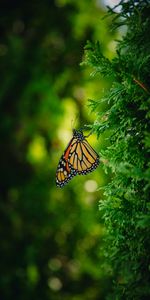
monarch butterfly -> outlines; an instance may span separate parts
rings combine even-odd
[[[56,186],[63,187],[66,183],[67,185],[68,181],[78,174],[79,175],[85,175],[88,173],[93,171],[99,164],[99,156],[95,151],[90,145],[86,139],[85,140],[86,136],[84,136],[82,131],[73,129],[73,136],[70,141],[68,145],[60,159],[57,169],[56,174]]]

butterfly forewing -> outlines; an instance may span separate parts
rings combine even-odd
[[[82,141],[78,141],[75,151],[76,152],[74,158],[75,156],[74,160],[72,159],[74,154],[74,152],[70,157],[69,162],[71,166],[70,167],[76,170],[79,175],[85,175],[88,173],[93,171],[99,164],[99,156],[86,140],[85,139]]]

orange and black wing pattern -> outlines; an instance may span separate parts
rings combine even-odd
[[[56,173],[56,185],[60,187],[62,187],[66,184],[67,184],[70,179],[74,176],[76,175],[76,174],[75,170],[72,170],[69,165],[69,155],[73,140],[73,137],[72,139],[60,159],[59,162]]]
[[[77,174],[81,175],[85,175],[88,173],[93,171],[99,164],[99,156],[86,140],[85,139],[82,141],[79,140],[70,150],[70,156],[69,163],[70,167],[76,171],[77,171]]]
[[[73,137],[70,142],[67,148],[61,158],[59,162],[56,174],[56,185],[60,187],[62,187],[66,184],[67,184],[70,179],[76,175],[85,175],[88,173],[93,171],[99,164],[99,156],[86,140],[84,135],[83,135],[82,131],[78,131],[74,129],[73,132]]]

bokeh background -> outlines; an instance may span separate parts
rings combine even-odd
[[[80,65],[84,57],[84,47],[87,40],[100,41],[105,55],[111,59],[115,54],[115,35],[111,31],[111,18],[102,18],[106,13],[106,2],[98,0],[48,0],[38,1],[19,0],[8,1],[1,1],[0,18],[0,100],[1,110],[0,130],[1,136],[0,163],[1,167],[0,236],[1,243],[0,250],[0,299],[43,300],[89,300],[95,300],[104,299],[111,287],[109,276],[105,274],[106,266],[104,262],[102,247],[105,230],[98,208],[98,201],[103,198],[103,192],[98,188],[105,185],[109,180],[109,174],[104,174],[102,162],[98,169],[86,176],[76,176],[67,186],[62,189],[57,188],[55,184],[55,173],[59,159],[71,136],[73,127],[79,128],[86,124],[92,124],[96,118],[88,106],[88,99],[98,99],[109,86],[110,82],[98,77],[94,78],[90,76],[91,70]],[[98,153],[108,141],[101,137],[97,142],[96,135],[91,135],[89,141]],[[102,111],[105,105],[101,103]]]

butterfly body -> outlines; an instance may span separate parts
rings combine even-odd
[[[73,132],[73,136],[68,145],[66,149],[61,157],[57,168],[56,175],[56,185],[60,187],[63,187],[71,179],[76,175],[85,175],[88,173],[93,171],[99,164],[99,156],[95,151],[90,145],[83,134],[82,131],[78,131],[74,129]]]

